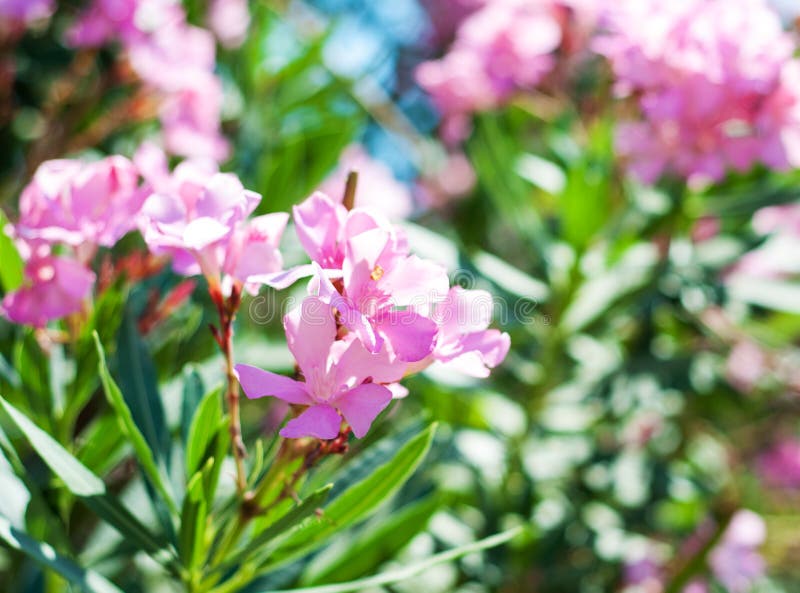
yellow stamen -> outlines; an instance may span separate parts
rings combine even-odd
[[[380,265],[376,265],[372,272],[370,276],[374,281],[377,281],[381,279],[384,273],[383,269]]]

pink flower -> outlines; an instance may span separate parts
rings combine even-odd
[[[54,0],[0,0],[0,18],[25,24],[38,20],[47,18],[55,11],[55,4]]]
[[[112,156],[99,161],[87,163],[75,160],[56,160],[43,163],[37,170],[32,181],[23,191],[20,200],[20,218],[16,228],[17,235],[26,242],[39,241],[49,243],[61,243],[83,248],[83,252],[89,257],[97,245],[109,247],[135,226],[135,218],[143,204],[144,196],[139,190],[137,169],[129,160],[120,156]]]
[[[510,338],[508,334],[495,329],[489,329],[494,305],[492,297],[488,292],[480,290],[466,290],[458,286],[451,288],[445,300],[435,305],[431,317],[439,327],[435,347],[430,356],[422,363],[426,366],[433,362],[440,362],[448,369],[472,376],[484,378],[489,376],[490,370],[502,363],[508,352],[510,345]],[[419,365],[414,365],[414,370],[419,370]]]
[[[220,41],[222,45],[228,48],[237,48],[245,41],[250,23],[250,15],[247,0],[211,0],[208,16],[208,25]]]
[[[85,300],[89,297],[96,275],[75,260],[64,257],[47,256],[35,256],[26,263],[23,285],[17,290],[6,295],[2,302],[2,312],[11,322],[43,327],[50,321],[62,318],[81,311]]]
[[[709,555],[709,563],[715,576],[726,588],[729,593],[745,593],[750,590],[755,581],[764,575],[765,567],[765,562],[756,549],[766,541],[766,526],[762,518],[754,512],[747,510],[740,510],[735,514],[723,536],[721,541]]]
[[[380,383],[391,383],[400,379],[404,372],[404,365],[390,362],[387,353],[370,354],[356,339],[336,340],[337,328],[333,310],[318,298],[310,297],[303,301],[302,306],[283,317],[288,345],[305,380],[298,381],[247,365],[237,364],[236,368],[244,393],[251,398],[273,396],[291,404],[308,406],[301,415],[287,423],[279,433],[286,438],[314,437],[321,439],[333,439],[339,434],[342,418],[346,420],[357,437],[363,437],[376,417],[392,400],[392,392]]]
[[[355,202],[356,207],[370,208],[392,220],[406,219],[413,211],[413,198],[408,187],[396,179],[390,168],[382,162],[374,159],[359,145],[352,145],[345,150],[341,156],[338,168],[324,181],[318,190],[339,202],[343,199],[347,176],[350,171],[358,172],[358,181]]]
[[[346,230],[345,252],[342,267],[341,293],[326,275],[319,270],[312,288],[316,288],[321,299],[336,309],[340,315],[342,324],[356,335],[370,352],[378,353],[386,345],[392,355],[406,362],[415,362],[425,359],[433,350],[438,329],[436,322],[417,311],[430,308],[432,304],[443,299],[447,293],[449,284],[446,270],[437,264],[408,254],[408,248],[404,237],[400,237],[378,226],[359,233]],[[361,222],[358,211],[352,211],[346,225],[351,226]]]
[[[98,46],[113,40],[119,40],[127,52],[131,65],[140,78],[162,98],[160,116],[167,148],[175,154],[190,157],[208,157],[220,162],[228,156],[228,145],[220,131],[223,96],[222,82],[214,73],[216,45],[212,34],[208,31],[188,24],[181,4],[175,0],[96,0],[83,14],[68,34],[69,42],[79,46]]]
[[[244,188],[235,175],[219,173],[216,164],[211,159],[193,159],[182,161],[170,175],[165,154],[153,144],[143,144],[134,159],[150,188],[139,219],[140,230],[152,252],[172,255],[174,270],[185,275],[204,274],[212,285],[220,285],[224,293],[229,294],[234,283],[242,284],[251,293],[257,292],[259,286],[282,269],[283,261],[278,247],[288,219],[287,213],[275,213],[247,219],[260,201],[261,196]]]
[[[609,59],[616,78],[616,92],[623,96],[637,94],[642,120],[623,123],[618,130],[617,148],[628,160],[632,172],[646,182],[654,182],[665,173],[678,174],[696,185],[721,179],[730,167],[744,172],[758,162],[782,170],[800,162],[800,119],[798,112],[800,71],[792,58],[794,44],[775,13],[761,0],[684,0],[673,2],[658,0],[622,0],[609,11],[608,34],[596,41],[595,48]]]
[[[563,7],[560,2],[519,0],[502,0],[485,3],[463,20],[457,32],[456,39],[449,52],[441,60],[425,62],[416,71],[417,82],[432,96],[433,101],[444,117],[443,128],[447,141],[453,143],[463,139],[469,131],[463,118],[470,113],[491,109],[507,101],[516,91],[533,89],[555,66],[554,52],[562,42]]]
[[[71,45],[82,47],[96,47],[116,39],[129,43],[141,40],[151,33],[166,25],[183,21],[185,16],[179,2],[172,0],[96,0],[79,16],[67,33],[67,39]]]
[[[800,488],[800,442],[796,439],[786,439],[779,442],[760,456],[757,467],[762,479],[769,485],[781,488],[794,489]]]

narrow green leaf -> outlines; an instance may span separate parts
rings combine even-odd
[[[195,412],[188,432],[186,450],[186,476],[193,476],[201,467],[204,462],[204,457],[209,454],[209,446],[219,429],[222,417],[221,398],[221,389],[215,389],[207,394],[200,403]]]
[[[169,566],[169,553],[166,549],[162,539],[156,536],[111,494],[107,492],[103,481],[89,470],[44,431],[0,396],[0,407],[50,469],[58,476],[70,492],[81,499],[90,509],[116,529],[132,543]]]
[[[437,424],[433,424],[425,430],[408,441],[389,462],[380,467],[365,479],[351,487],[327,506],[322,517],[308,519],[298,526],[269,559],[269,565],[275,565],[297,557],[317,548],[333,535],[368,517],[371,513],[392,496],[403,485],[424,459],[431,445]]]
[[[181,516],[181,524],[179,538],[179,551],[183,565],[191,570],[198,566],[202,558],[203,545],[205,533],[205,527],[207,515],[207,504],[204,497],[203,484],[203,476],[203,472],[197,472],[189,482],[183,504]]]
[[[189,433],[192,420],[203,398],[205,391],[202,379],[196,369],[192,368],[189,371],[184,373],[184,383],[182,395],[181,418],[181,436],[184,444],[188,443]]]
[[[104,577],[93,571],[81,567],[71,560],[59,554],[49,545],[35,540],[23,532],[15,528],[11,524],[4,516],[0,515],[0,539],[12,548],[25,554],[44,566],[53,570],[86,593],[122,593],[122,591]]]
[[[156,373],[150,354],[139,333],[132,312],[128,310],[120,327],[117,351],[119,386],[137,427],[152,450],[155,459],[169,467],[170,459],[170,434],[166,423],[163,405],[158,389]]]
[[[9,222],[4,212],[0,211],[0,263],[0,285],[5,292],[15,291],[23,282],[24,263],[12,239],[6,232],[6,228]]]
[[[502,545],[508,542],[522,532],[522,528],[518,527],[466,545],[458,547],[396,570],[389,571],[375,576],[339,584],[326,585],[288,590],[272,590],[264,593],[305,593],[346,593],[370,589],[393,584],[414,577],[435,566],[455,560],[463,556]]]
[[[119,388],[111,376],[107,366],[104,352],[98,334],[94,332],[94,338],[99,359],[98,370],[106,397],[117,417],[120,428],[131,443],[136,453],[137,461],[147,477],[172,512],[177,514],[177,509],[172,494],[168,489],[156,463],[153,451],[136,425],[131,412]]]
[[[412,538],[425,529],[431,517],[439,507],[440,501],[435,497],[430,497],[392,512],[385,517],[378,517],[363,527],[356,537],[351,540],[330,547],[315,557],[301,579],[300,584],[307,586],[328,583],[342,582],[359,578],[373,570],[383,562],[390,559],[410,542]]]
[[[330,492],[332,485],[327,485],[314,492],[261,532],[244,547],[228,558],[224,564],[222,570],[231,568],[259,553],[263,554],[268,551],[265,547],[271,542],[291,529],[318,510],[324,503]]]

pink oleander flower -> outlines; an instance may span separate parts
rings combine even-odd
[[[257,291],[253,277],[278,272],[282,267],[282,259],[278,246],[289,215],[282,213],[270,214],[247,220],[261,200],[261,196],[244,188],[235,175],[216,172],[216,167],[211,161],[195,160],[185,161],[169,176],[164,155],[148,144],[139,151],[136,160],[152,189],[142,209],[138,224],[151,252],[172,255],[175,271],[187,275],[203,274],[212,286],[221,285],[224,292],[229,292],[234,283],[239,282],[252,292]]]
[[[189,25],[180,2],[173,0],[96,0],[83,14],[68,34],[69,43],[78,46],[97,46],[116,40],[121,42],[134,71],[161,98],[160,119],[164,131],[166,147],[174,154],[189,157],[208,157],[220,162],[228,157],[229,147],[220,130],[223,98],[222,82],[214,73],[216,47],[213,35],[209,31]]]
[[[757,465],[758,472],[762,478],[768,485],[779,488],[792,489],[800,489],[800,442],[796,439],[786,439],[779,442],[760,456]]]
[[[735,514],[723,536],[721,541],[709,555],[709,564],[717,580],[724,585],[729,593],[746,593],[765,572],[765,564],[757,549],[766,541],[766,526],[763,519],[754,512],[747,510],[740,510]]]
[[[81,13],[67,33],[67,40],[72,45],[82,47],[97,47],[116,39],[126,43],[140,41],[153,32],[166,25],[182,22],[185,16],[178,0],[94,0],[85,11]]]
[[[67,257],[44,256],[35,256],[26,262],[23,285],[16,291],[6,294],[2,302],[2,314],[15,323],[44,327],[47,323],[81,311],[84,303],[89,296],[95,280],[95,274],[80,263]]]
[[[420,363],[415,363],[412,368],[417,371],[435,362],[441,363],[445,368],[471,376],[483,378],[488,377],[491,370],[503,362],[510,348],[510,338],[508,334],[495,329],[489,329],[494,306],[494,301],[488,292],[480,290],[466,290],[458,286],[451,288],[445,300],[434,305],[431,319],[437,323],[438,331],[435,346],[431,354]]]
[[[138,173],[132,162],[122,156],[111,156],[95,162],[84,162],[76,160],[54,160],[43,163],[37,170],[31,183],[23,190],[20,200],[20,217],[15,229],[16,235],[26,242],[62,243],[76,247],[82,259],[90,258],[97,246],[113,246],[122,236],[135,227],[135,218],[143,204],[144,196],[140,190]]]
[[[516,91],[533,89],[555,66],[554,52],[562,42],[563,3],[549,1],[501,0],[486,3],[463,20],[457,32],[455,41],[449,52],[440,60],[426,62],[420,65],[416,73],[417,81],[431,96],[444,118],[443,129],[448,142],[460,141],[469,131],[464,117],[474,112],[491,109],[506,102]]]
[[[347,227],[361,222],[358,211],[351,211],[347,222],[345,250],[341,276],[341,291],[336,288],[328,276],[320,268],[311,286],[322,300],[336,309],[344,326],[358,337],[370,352],[376,353],[387,347],[391,355],[405,362],[419,362],[433,352],[438,329],[436,322],[419,312],[444,299],[448,291],[449,281],[445,268],[410,254],[405,239],[377,226],[359,233],[348,232]]]
[[[338,168],[324,181],[318,190],[337,201],[341,202],[344,194],[346,181],[349,171],[355,171],[359,174],[354,206],[369,208],[393,220],[406,219],[412,212],[414,207],[412,194],[407,186],[395,178],[391,169],[383,162],[373,159],[361,145],[354,145],[347,148],[341,156]]]
[[[393,392],[381,383],[393,383],[401,378],[405,370],[405,364],[391,361],[385,351],[373,355],[356,339],[337,340],[337,327],[334,310],[317,297],[307,297],[302,305],[284,317],[284,325],[289,348],[294,356],[303,378],[299,381],[251,366],[240,364],[235,366],[243,389],[248,398],[272,396],[294,405],[308,406],[298,417],[288,422],[279,434],[288,438],[312,437],[323,439],[332,439],[338,436],[343,418],[352,428],[357,437],[363,437],[376,417],[391,401]]]
[[[48,18],[55,10],[55,0],[0,0],[0,18],[13,22],[20,23],[24,25],[39,20]]]
[[[228,48],[237,48],[245,41],[250,23],[250,14],[247,0],[211,0],[207,19],[209,28],[213,31],[222,45]]]
[[[795,46],[790,36],[784,32],[778,16],[761,0],[682,0],[674,2],[659,0],[622,0],[610,7],[607,21],[608,33],[597,40],[595,48],[609,59],[616,78],[616,93],[637,98],[642,120],[621,123],[617,135],[617,150],[628,159],[631,172],[646,182],[653,182],[666,173],[677,174],[696,184],[719,180],[731,168],[744,172],[757,163],[784,170],[800,162],[799,68],[791,56]]]

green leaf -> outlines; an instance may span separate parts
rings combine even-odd
[[[134,420],[131,412],[120,390],[109,373],[103,349],[98,334],[94,332],[94,338],[99,359],[98,370],[106,397],[117,417],[120,428],[132,445],[136,454],[137,461],[147,477],[172,512],[177,514],[177,509],[172,494],[168,489],[155,460],[154,453],[139,430]]]
[[[370,589],[396,583],[414,577],[435,566],[456,560],[461,557],[505,544],[522,532],[522,528],[518,527],[466,545],[458,547],[396,570],[389,571],[375,576],[339,584],[326,585],[288,590],[269,591],[269,593],[310,593],[345,593]]]
[[[158,389],[155,369],[147,348],[140,336],[132,312],[128,309],[120,328],[117,351],[119,386],[137,427],[152,450],[154,458],[168,467],[170,459],[170,433],[166,425],[164,409]]]
[[[5,292],[10,292],[15,290],[20,287],[23,281],[24,263],[11,238],[5,231],[9,222],[4,213],[0,210],[0,263],[0,285]]]
[[[122,593],[120,589],[98,573],[81,567],[69,559],[59,554],[49,545],[35,540],[23,532],[15,528],[11,524],[4,516],[0,515],[0,539],[12,548],[25,554],[44,566],[53,570],[86,593]]]
[[[189,482],[183,504],[181,516],[181,524],[179,538],[179,552],[183,565],[191,570],[199,566],[202,556],[208,506],[204,496],[203,483],[203,473],[209,470],[213,460],[209,458],[209,465],[201,472],[197,472]]]
[[[386,517],[380,517],[377,525],[367,524],[356,537],[340,546],[333,546],[315,557],[301,579],[301,585],[310,585],[339,582],[355,579],[368,573],[383,562],[390,559],[411,541],[411,539],[426,527],[431,517],[440,505],[440,501],[435,497],[431,497],[392,512]]]
[[[115,528],[132,543],[165,564],[170,565],[170,554],[166,549],[162,538],[157,537],[111,494],[107,492],[104,482],[65,450],[62,446],[4,399],[0,396],[0,407],[50,469],[58,476],[70,492],[81,499],[91,510]]]
[[[195,414],[203,398],[205,391],[202,379],[196,369],[192,368],[189,371],[184,373],[184,383],[182,395],[181,418],[181,437],[184,443],[188,443],[190,427]]]
[[[201,467],[204,462],[204,458],[209,454],[213,455],[214,451],[209,451],[209,446],[219,430],[222,417],[221,400],[221,389],[215,389],[207,394],[199,404],[192,419],[188,433],[186,449],[186,476],[193,476]]]
[[[285,533],[316,512],[326,500],[333,485],[327,485],[314,492],[257,535],[244,547],[228,558],[222,566],[223,571],[234,566],[239,563],[245,561],[257,554],[263,554],[269,551],[266,547],[269,543]]]
[[[366,518],[383,503],[399,490],[424,459],[431,445],[436,428],[435,422],[425,430],[408,441],[391,460],[374,471],[370,476],[351,487],[332,502],[324,510],[324,515],[319,518],[310,518],[300,525],[274,553],[269,560],[269,565],[276,565],[304,554],[320,546],[334,534]]]

